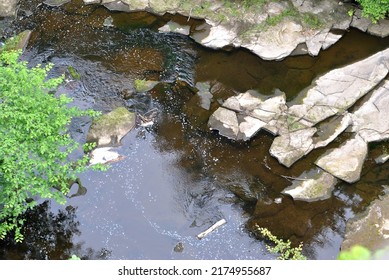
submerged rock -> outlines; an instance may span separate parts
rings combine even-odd
[[[361,245],[373,251],[380,249],[388,245],[389,237],[389,196],[387,193],[385,196],[372,202],[372,203],[366,211],[356,216],[347,222],[345,237],[341,246],[341,250],[350,250],[353,245]]]
[[[97,142],[97,146],[110,145],[120,143],[120,140],[130,131],[134,128],[135,124],[135,114],[128,111],[125,107],[120,107],[107,114],[101,116],[95,120],[93,122],[87,135],[86,142]]]
[[[282,193],[292,196],[294,200],[313,201],[322,200],[330,198],[335,186],[338,181],[335,177],[328,173],[322,170],[318,169],[319,170],[314,170],[302,175],[294,180],[291,186],[282,191]]]
[[[124,157],[118,153],[114,151],[112,151],[113,147],[104,147],[102,148],[97,148],[93,150],[90,154],[90,165],[103,164],[115,162],[123,159]]]

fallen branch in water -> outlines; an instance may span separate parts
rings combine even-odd
[[[222,219],[220,220],[214,224],[209,228],[206,231],[202,232],[199,234],[197,236],[198,239],[202,239],[203,238],[210,233],[226,223],[226,220],[224,219]]]

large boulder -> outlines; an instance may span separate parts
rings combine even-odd
[[[96,142],[98,146],[104,146],[118,144],[123,137],[130,131],[134,128],[135,124],[135,114],[128,111],[125,107],[120,107],[107,114],[101,116],[95,120],[93,122],[87,135],[86,142]]]

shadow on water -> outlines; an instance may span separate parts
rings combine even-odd
[[[75,253],[89,259],[107,258],[114,259],[272,259],[263,244],[253,233],[256,224],[266,227],[281,238],[290,238],[294,244],[304,241],[304,253],[311,259],[334,259],[338,252],[347,220],[365,207],[382,193],[383,185],[388,184],[388,163],[377,167],[372,160],[387,144],[373,145],[363,170],[365,176],[356,184],[339,184],[330,199],[310,203],[293,200],[280,192],[291,184],[290,177],[296,177],[313,167],[315,159],[323,153],[324,149],[315,150],[290,168],[283,167],[268,153],[273,137],[261,132],[249,142],[241,143],[230,141],[208,130],[206,124],[209,115],[220,106],[219,102],[239,92],[254,89],[265,95],[271,95],[277,87],[286,93],[290,101],[319,75],[331,69],[357,61],[389,46],[389,39],[379,39],[354,30],[349,31],[339,43],[315,57],[303,56],[287,58],[279,62],[263,61],[246,50],[216,51],[202,48],[183,35],[161,34],[155,30],[171,19],[184,20],[170,14],[162,18],[145,13],[132,13],[110,12],[106,9],[92,5],[84,6],[79,0],[55,9],[41,5],[37,6],[38,1],[22,1],[21,12],[32,11],[32,16],[19,18],[14,29],[34,29],[30,44],[25,55],[31,65],[51,62],[56,65],[50,75],[56,76],[64,73],[67,81],[58,91],[74,98],[74,103],[81,108],[92,108],[105,112],[122,105],[142,114],[151,109],[158,109],[158,114],[152,127],[138,127],[127,135],[116,149],[125,157],[123,161],[112,164],[112,168],[106,172],[87,172],[80,177],[86,190],[77,193],[77,185],[73,186],[66,207],[44,203],[27,216],[30,224],[24,230],[28,238],[19,246],[8,240],[3,244],[0,257],[7,259],[64,259]],[[201,109],[193,86],[198,82],[210,82],[215,91],[210,110]],[[83,142],[90,123],[88,119],[76,119],[70,128],[73,137]],[[157,80],[162,82],[148,93],[135,93],[134,88],[135,78]],[[228,223],[200,241],[195,236],[224,217]],[[74,79],[68,71],[70,65],[80,74],[80,80]],[[345,134],[327,148],[335,147],[351,135]],[[103,26],[108,17],[112,18],[113,26]]]

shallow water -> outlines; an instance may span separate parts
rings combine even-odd
[[[380,39],[352,30],[337,44],[316,57],[301,56],[288,58],[278,62],[263,61],[245,50],[217,51],[202,48],[183,35],[159,34],[156,29],[175,16],[170,15],[160,18],[144,13],[112,13],[103,8],[80,5],[80,1],[75,1],[60,8],[50,9],[24,1],[21,8],[33,10],[34,16],[18,20],[15,29],[34,28],[34,33],[25,54],[31,65],[50,62],[54,63],[53,76],[65,73],[67,81],[58,91],[74,98],[75,105],[107,112],[118,106],[125,106],[142,115],[155,108],[158,114],[152,127],[146,128],[139,126],[125,137],[117,150],[126,157],[113,165],[107,172],[87,172],[80,177],[84,187],[77,194],[77,185],[73,186],[66,206],[61,206],[52,202],[40,205],[29,217],[25,243],[16,245],[10,240],[1,243],[0,259],[65,259],[74,254],[89,259],[273,259],[253,232],[256,223],[266,227],[281,238],[289,238],[296,244],[304,241],[304,252],[310,259],[335,259],[345,230],[345,222],[383,193],[383,185],[388,184],[388,163],[377,167],[372,160],[387,144],[372,145],[359,182],[354,184],[339,183],[330,199],[310,203],[293,200],[279,192],[291,184],[289,177],[296,177],[314,167],[313,163],[325,150],[317,149],[288,169],[282,166],[268,153],[273,137],[265,133],[260,133],[248,143],[237,143],[220,137],[206,128],[207,117],[219,106],[218,100],[252,88],[269,97],[276,88],[284,91],[291,102],[317,76],[329,70],[361,59],[389,46],[389,39]],[[210,111],[201,108],[192,87],[198,82],[209,82],[217,88]],[[163,82],[148,93],[134,94],[134,79],[152,79]],[[90,124],[89,119],[76,119],[71,126],[72,136],[82,142]],[[222,218],[226,219],[226,224],[202,240],[195,236]],[[68,72],[68,66],[74,67],[81,76],[80,80],[73,79]],[[109,16],[113,17],[114,27],[105,27],[101,24]],[[346,133],[327,148],[335,147],[350,136]],[[133,93],[128,101],[122,98],[125,89]]]

